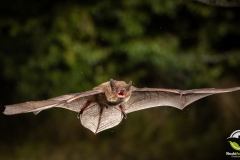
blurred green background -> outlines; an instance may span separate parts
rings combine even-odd
[[[37,1],[24,0],[20,1],[0,1],[0,101],[1,111],[5,110],[3,105],[18,103],[33,100],[42,100],[65,94],[90,90],[94,87],[112,78],[116,80],[133,81],[133,86],[140,87],[171,88],[184,89],[215,87],[222,88],[240,86],[240,9],[216,7],[186,0],[144,0],[62,1],[49,1],[45,0]],[[233,131],[240,128],[240,92],[215,95],[193,103],[182,111],[171,107],[158,107],[140,111],[129,114],[127,119],[122,121],[118,126],[95,135],[90,131],[82,126],[77,118],[77,113],[57,108],[43,111],[36,116],[30,113],[12,116],[0,115],[0,160],[28,160],[46,159],[50,160],[101,159],[186,159],[221,159],[226,155],[226,151],[234,151],[226,140]]]

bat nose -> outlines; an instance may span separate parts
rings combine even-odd
[[[117,92],[124,91],[125,93],[125,88],[121,88],[117,90],[119,91]]]

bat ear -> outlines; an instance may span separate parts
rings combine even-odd
[[[116,89],[116,85],[113,79],[110,79],[110,90],[113,91]]]
[[[132,85],[132,81],[131,80],[127,86],[127,90],[131,90],[130,89]]]

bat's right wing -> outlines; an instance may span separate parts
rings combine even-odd
[[[216,6],[227,7],[239,7],[240,5],[240,0],[194,0],[192,1],[197,1],[203,3]]]
[[[59,107],[71,110],[77,112],[79,112],[84,106],[87,102],[90,99],[95,95],[103,92],[96,90],[90,90],[92,91],[88,91],[80,93],[75,93],[64,95],[46,100],[40,101],[33,101],[22,103],[10,105],[6,105],[5,107],[6,107],[5,111],[3,113],[6,115],[10,115],[24,113],[32,112],[36,114],[43,110],[55,107]]]
[[[135,111],[153,107],[162,106],[170,106],[175,107],[179,109],[183,109],[183,108],[197,100],[210,95],[220,93],[230,92],[238,90],[240,90],[240,87],[234,87],[236,88],[218,89],[210,88],[202,89],[184,90],[168,89],[148,88],[140,88],[133,91],[130,99],[126,103],[122,104],[122,106],[125,111],[125,113],[129,113]]]

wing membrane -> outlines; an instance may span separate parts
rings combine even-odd
[[[79,93],[74,93],[60,96],[46,100],[40,101],[34,101],[16,104],[4,106],[7,107],[3,113],[7,115],[19,114],[22,113],[33,112],[36,114],[43,110],[55,107],[59,107],[67,109],[74,111],[79,112],[81,108],[87,100],[88,99],[92,96],[96,94],[103,93],[100,91],[92,90],[94,91],[90,91]]]
[[[120,108],[117,106],[107,107],[109,108],[103,107],[99,107],[101,106],[97,103],[92,103],[83,113],[80,117],[82,125],[90,130],[95,133],[95,134],[107,129],[111,128],[119,124],[122,120],[122,116]]]
[[[196,1],[207,4],[216,6],[227,7],[239,7],[240,5],[240,1],[238,0],[193,0]]]
[[[132,95],[128,102],[124,103],[123,107],[126,113],[128,113],[139,110],[153,107],[162,106],[170,106],[182,109],[188,105],[192,103],[197,100],[210,95],[220,93],[230,92],[238,90],[240,90],[240,87],[234,87],[236,88],[220,89],[209,88],[203,89],[184,90],[186,91],[179,90],[169,89],[164,89],[144,88],[133,91]]]

